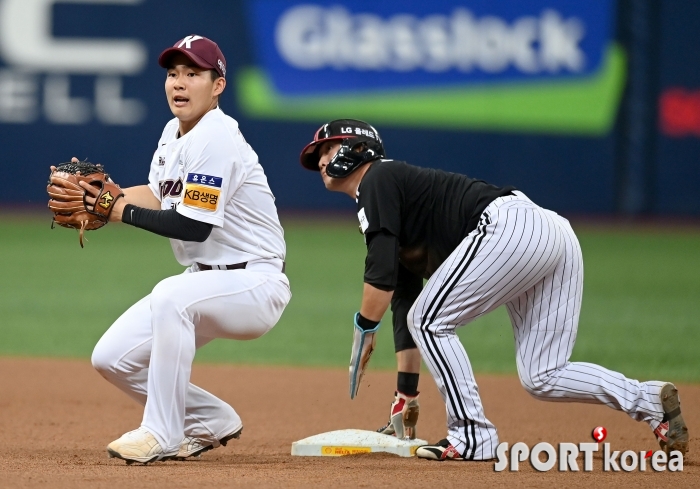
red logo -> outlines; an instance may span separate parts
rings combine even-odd
[[[596,442],[600,443],[604,441],[607,435],[607,431],[605,427],[601,426],[597,426],[599,427],[594,428],[592,432],[592,437]]]
[[[660,128],[663,134],[671,137],[700,136],[700,90],[688,90],[680,88],[669,88],[661,94],[659,101],[659,122]]]

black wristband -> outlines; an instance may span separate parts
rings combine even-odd
[[[397,390],[407,396],[414,397],[418,395],[417,389],[419,381],[419,373],[398,372],[397,381]]]
[[[356,321],[359,327],[365,331],[373,329],[381,322],[379,321],[373,321],[364,317],[358,312],[356,317]]]

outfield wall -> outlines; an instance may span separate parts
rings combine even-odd
[[[700,214],[700,201],[695,190],[700,184],[700,72],[694,59],[699,49],[700,6],[694,0],[543,0],[402,2],[266,0],[186,2],[181,0],[0,0],[0,140],[6,177],[0,184],[0,203],[23,204],[42,202],[48,165],[76,156],[104,163],[122,186],[145,183],[150,159],[163,126],[170,117],[163,92],[164,71],[155,62],[160,51],[185,35],[200,34],[217,40],[228,60],[228,87],[221,102],[223,110],[237,119],[245,136],[258,153],[281,209],[350,209],[354,204],[343,196],[326,193],[315,174],[301,170],[297,154],[323,121],[347,116],[367,119],[381,130],[389,156],[418,164],[462,172],[500,184],[514,184],[541,204],[563,213]]]

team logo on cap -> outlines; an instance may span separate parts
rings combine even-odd
[[[218,65],[222,72],[225,77],[226,75],[226,69],[225,65],[221,59],[218,59],[217,61]]]
[[[187,36],[179,43],[178,48],[183,48],[183,44],[186,49],[191,49],[191,46],[192,42],[203,39],[203,37],[198,35],[189,35],[191,36]]]

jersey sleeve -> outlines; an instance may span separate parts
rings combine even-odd
[[[211,224],[219,227],[223,226],[226,203],[245,180],[246,176],[245,169],[235,136],[222,127],[210,132],[203,132],[191,140],[183,154],[184,162],[184,187],[180,203],[177,208],[178,212],[186,217]]]
[[[364,235],[367,248],[364,282],[382,290],[392,290],[396,287],[399,262],[398,254],[401,225],[401,214],[402,192],[397,178],[393,161],[376,163],[366,172],[358,189],[358,216],[360,228]]]
[[[384,291],[391,291],[396,287],[399,262],[398,257],[399,246],[397,237],[384,230],[383,231],[372,233],[367,236],[367,256],[365,262],[364,282]]]
[[[361,230],[365,236],[381,231],[385,231],[399,238],[401,230],[401,214],[403,198],[403,194],[396,170],[398,169],[396,162],[390,161],[373,165],[364,176],[359,188],[358,205],[358,217]]]

